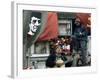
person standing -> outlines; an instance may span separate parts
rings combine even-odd
[[[76,40],[76,46],[75,44],[77,52],[80,54],[82,63],[83,66],[87,65],[86,64],[87,57],[86,59],[87,51],[87,43],[88,37],[87,32],[85,26],[82,25],[84,24],[82,24],[80,19],[78,18],[76,18],[75,21],[75,25],[74,36]],[[81,53],[79,53],[79,52],[80,52]]]

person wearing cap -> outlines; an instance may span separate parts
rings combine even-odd
[[[80,53],[83,66],[87,65],[86,64],[87,57],[86,59],[87,51],[87,41],[88,37],[87,32],[85,28],[85,25],[84,27],[80,19],[78,18],[76,18],[75,20],[75,24],[74,28],[75,26],[74,32],[74,36],[76,40],[76,46],[75,44],[76,48],[76,51],[79,52],[80,51],[82,53]]]

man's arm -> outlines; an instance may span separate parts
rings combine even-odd
[[[77,27],[74,32],[74,36],[79,37],[80,36],[80,32],[77,31]]]
[[[87,36],[87,32],[85,28],[86,27],[82,27],[81,37],[82,36]]]

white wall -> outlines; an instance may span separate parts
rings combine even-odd
[[[10,72],[11,68],[10,70],[11,60],[10,62],[11,58],[11,0],[1,0],[0,5],[0,80],[13,80],[8,76],[10,76]],[[62,4],[66,4],[81,6],[95,6],[99,7],[98,13],[98,17],[99,17],[97,21],[98,21],[98,24],[96,32],[96,40],[95,44],[97,44],[97,46],[98,47],[94,48],[98,50],[98,71],[97,73],[89,74],[83,73],[85,74],[77,74],[67,75],[62,77],[62,76],[57,77],[49,78],[49,75],[44,78],[41,79],[42,80],[49,80],[47,79],[54,80],[66,80],[64,79],[69,80],[98,80],[100,79],[99,74],[100,76],[100,68],[99,70],[100,64],[100,60],[99,56],[100,58],[100,53],[99,49],[100,45],[100,35],[99,37],[100,31],[99,32],[100,28],[100,21],[99,23],[100,19],[100,8],[99,3],[98,1],[100,0],[31,0],[37,3],[38,5],[38,3],[45,4],[51,3],[52,4],[57,4],[61,5]],[[33,79],[36,80],[34,78],[32,79],[25,79],[26,80],[33,80]],[[41,78],[36,78],[39,80],[41,80],[39,79]]]

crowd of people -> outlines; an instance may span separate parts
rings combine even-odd
[[[51,48],[50,52],[51,54],[54,53],[59,53],[60,51],[61,54],[65,53],[63,54],[70,55],[71,53],[71,39],[68,35],[68,37],[62,37],[54,39],[50,41],[50,50]]]
[[[63,67],[70,66],[72,65],[67,63],[66,65],[67,60],[67,56],[71,56],[72,54],[72,44],[71,46],[72,41],[70,36],[66,37],[62,37],[54,39],[50,41],[50,55],[47,60],[46,62],[46,66],[49,67]]]

